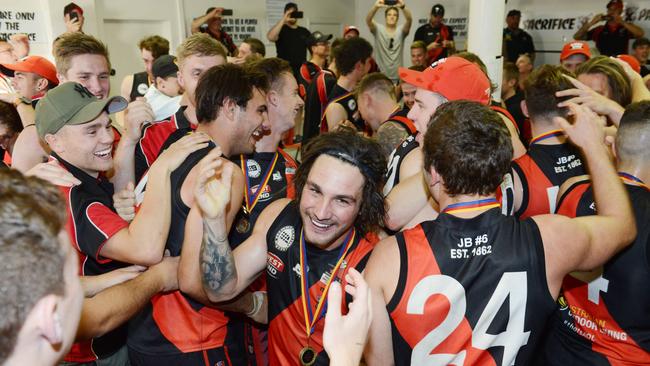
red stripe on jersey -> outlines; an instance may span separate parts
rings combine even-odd
[[[407,250],[407,268],[406,281],[401,298],[390,314],[396,328],[401,336],[413,350],[412,363],[421,357],[416,356],[416,352],[425,352],[425,357],[432,355],[458,355],[465,351],[464,365],[497,365],[488,351],[472,348],[472,329],[465,316],[464,292],[462,306],[455,304],[453,300],[442,294],[429,291],[421,292],[426,280],[448,277],[442,274],[422,227],[419,225],[414,228],[403,232]],[[458,311],[462,311],[462,319],[458,325],[451,320],[455,316],[459,316]],[[416,304],[422,304],[422,309]]]
[[[400,124],[408,130],[409,134],[413,134],[418,131],[417,130],[416,126],[414,125],[413,121],[406,117],[395,115],[397,116],[393,116],[387,121],[392,121],[400,123]]]
[[[153,307],[153,318],[163,336],[183,353],[195,352],[223,346],[227,331],[228,318],[221,311],[205,306],[197,312],[178,290],[164,295],[155,295],[151,300]]]
[[[514,127],[518,134],[520,132],[517,124],[514,118],[508,110],[502,107],[498,106],[491,105],[490,108],[491,109],[496,112],[503,115],[508,118]]]
[[[102,233],[106,240],[107,240],[121,230],[128,227],[129,223],[127,222],[114,212],[104,205],[98,202],[92,202],[86,209],[86,216],[90,223],[94,225],[96,229]],[[98,248],[94,258],[100,263],[107,263],[111,261],[110,259],[101,259],[100,254],[101,250],[106,242],[104,241]]]
[[[554,186],[530,155],[526,154],[512,162],[520,168],[523,175],[518,173],[525,192],[527,192],[527,199],[522,200],[522,206],[519,210],[519,219],[523,220],[529,217],[542,214],[547,214],[551,213],[551,205],[549,196],[554,200],[558,196],[549,194],[549,189],[552,190]],[[555,201],[551,204],[555,207]]]
[[[282,155],[285,160],[285,176],[287,184],[286,197],[293,200],[296,196],[295,187],[293,181],[298,165],[294,158],[281,148],[278,148],[279,153]]]
[[[564,278],[562,286],[564,295],[569,305],[574,321],[574,325],[581,330],[581,334],[590,334],[593,351],[606,356],[612,365],[626,365],[630,363],[620,361],[621,359],[634,360],[636,364],[650,364],[650,354],[641,348],[618,324],[609,312],[599,292],[590,299],[590,283],[582,281],[569,275]],[[632,299],[621,299],[621,301],[635,301]],[[593,279],[592,283],[598,279]]]
[[[140,149],[146,160],[147,165],[150,167],[157,158],[161,148],[169,136],[178,129],[176,122],[175,113],[167,120],[151,124],[145,127],[141,138],[137,147]]]
[[[269,365],[297,365],[300,352],[308,343],[305,326],[301,297],[298,297],[295,301],[269,322],[268,341],[269,351]],[[345,276],[349,268],[355,268],[362,260],[368,256],[379,239],[375,234],[368,234],[365,239],[360,240],[356,247],[350,251],[345,261],[345,268],[341,264],[341,269],[337,275],[342,287],[346,286]],[[316,353],[323,351],[323,345],[322,338],[324,326],[324,316],[314,324],[314,330],[309,343]],[[316,305],[325,286],[324,281],[319,281],[309,288],[310,293],[312,310],[315,312]],[[347,314],[347,306],[342,303],[342,312]]]
[[[563,215],[574,219],[577,215],[577,209],[581,199],[585,192],[590,186],[589,181],[587,180],[574,185],[567,190],[560,199],[560,203],[558,207],[557,214]]]

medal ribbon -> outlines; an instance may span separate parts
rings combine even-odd
[[[452,213],[467,212],[485,209],[489,209],[497,207],[500,207],[500,203],[494,198],[489,198],[487,199],[478,200],[472,201],[455,203],[447,206],[442,212],[447,213]]]
[[[641,187],[647,190],[648,191],[650,191],[650,187],[647,185],[640,179],[630,174],[623,172],[618,172],[618,174],[621,179],[624,183]]]
[[[240,165],[243,173],[246,179],[245,180],[246,188],[244,192],[245,196],[244,204],[245,202],[245,208],[248,213],[251,213],[258,201],[272,174],[276,164],[278,160],[279,155],[276,150],[271,164],[263,177],[262,182],[258,188],[258,190],[253,194],[248,173],[247,165],[246,163],[248,159],[245,159],[243,155],[240,155]]]
[[[557,129],[542,134],[534,137],[532,139],[530,142],[530,145],[550,138],[555,136],[559,136],[564,135],[564,131],[561,129]]]
[[[306,245],[304,238],[304,228],[300,235],[300,257],[301,279],[301,296],[307,336],[309,338],[313,332],[315,323],[324,315],[325,311],[324,306],[331,283],[336,276],[337,272],[353,243],[357,232],[353,229],[348,233],[344,242],[339,252],[339,256],[318,302],[315,312],[316,316],[312,314],[308,280],[307,256]]]

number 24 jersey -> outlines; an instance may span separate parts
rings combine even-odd
[[[391,320],[393,344],[396,365],[498,365],[527,364],[536,348],[547,319],[554,310],[554,300],[549,292],[545,274],[544,251],[539,230],[532,219],[521,222],[514,218],[501,215],[500,209],[494,208],[468,220],[442,213],[437,220],[425,222],[396,236],[400,254],[400,272],[397,288],[387,307]]]

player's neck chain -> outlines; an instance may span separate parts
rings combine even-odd
[[[646,191],[650,191],[650,187],[646,184],[640,179],[631,174],[623,172],[618,172],[618,174],[622,181],[627,184],[641,187],[645,189]]]
[[[557,130],[552,130],[534,137],[531,139],[530,144],[531,145],[550,138],[558,136],[562,136],[564,135],[564,131],[560,129],[555,129]]]
[[[447,214],[469,212],[473,211],[486,210],[497,207],[500,207],[500,204],[495,197],[490,198],[465,202],[460,202],[449,205],[442,210],[443,213],[449,213]]]
[[[326,303],[329,289],[332,282],[337,276],[338,270],[343,262],[354,242],[356,236],[356,232],[353,227],[348,233],[340,249],[337,261],[328,279],[317,303],[316,310],[312,312],[309,288],[308,273],[309,269],[308,267],[306,243],[304,237],[304,229],[301,230],[300,239],[301,296],[303,311],[305,322],[305,329],[308,341],[306,346],[304,346],[299,355],[299,360],[302,365],[309,366],[315,363],[317,354],[313,348],[309,345],[311,336],[314,330],[314,326],[319,319],[323,317],[327,307]]]

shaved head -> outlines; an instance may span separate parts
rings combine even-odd
[[[618,160],[625,163],[642,162],[648,162],[650,158],[650,100],[630,104],[626,109],[619,126],[616,139],[616,151]]]

